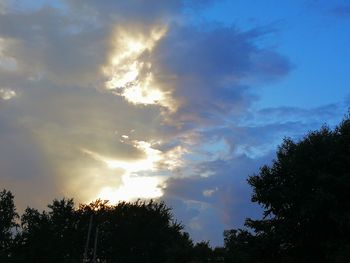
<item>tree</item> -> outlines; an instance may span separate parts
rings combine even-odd
[[[240,230],[231,229],[233,230],[228,230],[224,231],[224,243],[225,251],[224,255],[225,259],[225,262],[243,262],[247,263],[254,262],[259,262],[259,257],[260,251],[258,251],[259,247],[257,238],[248,231],[239,229]]]
[[[87,222],[93,214],[93,230],[98,226],[98,248],[97,255],[100,261],[113,262],[142,262],[146,263],[169,262],[188,262],[192,242],[189,238],[188,234],[182,232],[183,226],[174,220],[170,209],[164,203],[136,201],[132,203],[122,202],[114,206],[109,206],[100,201],[87,205],[80,206],[78,213],[81,217],[81,222]],[[91,239],[94,239],[94,231]]]
[[[248,182],[253,188],[252,201],[260,204],[264,209],[264,217],[260,220],[247,220],[245,224],[256,232],[255,238],[260,240],[259,245],[269,252],[259,258],[266,260],[260,262],[346,262],[350,261],[350,119],[348,115],[333,131],[326,126],[317,131],[311,132],[298,142],[286,138],[278,149],[276,158],[270,166],[263,166],[258,174],[249,177]]]
[[[16,208],[14,204],[14,197],[11,192],[4,189],[0,193],[0,262],[7,260],[11,257],[11,250],[13,243],[13,230],[18,226],[16,221],[19,217],[16,211]]]
[[[61,200],[55,200],[48,206],[49,210],[48,212],[44,211],[40,212],[38,210],[28,207],[25,211],[21,218],[21,226],[22,230],[18,236],[18,244],[15,251],[16,262],[78,262],[82,254],[83,240],[83,235],[78,229],[78,217],[74,207],[74,203],[72,199],[63,199]]]
[[[193,248],[193,263],[204,263],[215,262],[215,256],[213,251],[209,244],[209,242],[205,242],[204,241],[197,243]]]
[[[116,205],[110,205],[105,201],[98,200],[87,205],[80,205],[78,209],[74,208],[74,203],[71,199],[53,200],[48,206],[49,210],[40,212],[32,208],[27,208],[21,218],[21,231],[18,233],[13,262],[33,262],[37,263],[46,262],[58,262],[63,263],[82,262],[85,249],[87,242],[87,257],[90,263],[94,253],[94,242],[97,242],[96,256],[99,262],[122,262],[126,263],[141,262],[147,263],[168,262],[189,262],[193,246],[188,234],[182,231],[183,226],[174,220],[170,209],[165,204],[152,201],[147,202],[139,201],[131,203],[123,202]],[[92,221],[89,242],[86,241],[90,223]]]

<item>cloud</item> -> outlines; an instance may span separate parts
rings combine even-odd
[[[247,176],[254,174],[264,162],[270,161],[268,157],[256,160],[251,159],[243,155],[241,155],[224,160],[220,159],[200,163],[196,168],[196,173],[188,177],[178,178],[173,178],[168,180],[165,192],[165,196],[170,204],[175,203],[175,212],[183,219],[188,231],[192,234],[197,241],[206,240],[211,240],[212,244],[217,245],[222,244],[222,234],[225,229],[236,227],[242,227],[246,217],[257,217],[261,212],[258,206],[251,203],[250,198],[251,190],[246,181]],[[211,174],[206,176],[209,170]],[[189,216],[188,211],[192,211]]]
[[[10,89],[4,88],[0,88],[0,99],[5,100],[9,100],[13,98],[17,95],[16,92]]]
[[[251,87],[243,84],[250,79],[256,78],[255,85],[267,78],[277,78],[286,75],[291,67],[289,61],[281,55],[266,49],[260,49],[254,43],[258,37],[263,37],[264,33],[258,30],[253,30],[245,32],[232,27],[217,28],[207,31],[202,31],[194,27],[180,27],[174,26],[156,48],[155,70],[165,87],[169,87],[174,98],[178,101],[179,107],[178,111],[172,116],[179,126],[206,125],[220,123],[225,116],[233,111],[241,112],[250,104],[253,99],[249,92]],[[261,66],[264,59],[266,66]]]
[[[75,23],[55,9],[48,7],[44,7],[29,13],[8,13],[0,16],[0,23],[7,26],[1,27],[0,33],[5,40],[12,43],[6,47],[6,55],[16,61],[17,69],[21,75],[31,79],[36,79],[45,78],[58,84],[65,85],[87,86],[96,85],[100,80],[95,78],[99,71],[99,66],[104,59],[105,44],[102,39],[106,37],[107,32],[91,28],[87,31],[86,29],[74,30]]]
[[[124,18],[132,20],[136,18],[147,21],[157,19],[160,17],[164,17],[181,11],[184,3],[181,1],[171,0],[166,2],[159,0],[152,0],[147,2],[140,0],[132,0],[128,2],[119,2],[115,3],[107,0],[103,0],[98,2],[90,0],[86,1],[80,0],[74,0],[72,1],[66,1],[67,5],[68,5],[74,10],[82,10],[83,12],[96,14],[98,16],[110,16],[118,18]]]
[[[325,105],[321,107],[307,109],[287,107],[269,108],[253,111],[232,123],[204,130],[199,136],[202,143],[197,143],[197,151],[206,157],[192,162],[192,169],[187,169],[187,176],[175,177],[168,180],[164,195],[166,201],[174,206],[176,214],[182,218],[186,228],[197,241],[210,239],[213,245],[222,245],[222,231],[226,229],[242,227],[246,217],[256,218],[262,216],[262,209],[256,204],[251,204],[250,199],[252,190],[247,183],[248,176],[258,173],[260,167],[265,164],[269,165],[275,156],[275,152],[284,137],[288,136],[296,140],[304,136],[306,132],[320,128],[324,123],[325,118],[338,123],[348,104],[344,103]]]
[[[304,125],[310,125],[315,127],[326,120],[332,121],[327,123],[331,125],[336,124],[348,106],[348,102],[345,100],[342,102],[334,103],[312,108],[288,107],[283,107],[267,108],[261,109],[257,111],[252,115],[247,115],[244,121],[248,123],[250,122],[261,123],[269,123],[278,121],[281,122],[294,122],[298,121]]]
[[[1,45],[0,60],[1,96],[0,107],[1,185],[12,188],[21,201],[41,206],[54,196],[72,196],[82,203],[98,197],[122,196],[129,199],[139,196],[160,196],[174,205],[174,211],[190,228],[196,239],[213,239],[217,243],[224,228],[241,223],[248,211],[257,211],[248,204],[249,190],[245,182],[245,177],[270,157],[270,148],[262,150],[263,140],[270,142],[289,128],[300,127],[292,123],[275,123],[263,126],[240,125],[240,116],[247,114],[255,98],[252,91],[260,85],[279,79],[288,74],[292,67],[288,59],[273,50],[256,45],[257,39],[263,38],[268,33],[259,29],[244,31],[238,28],[214,26],[205,31],[181,19],[185,8],[207,7],[215,1],[196,1],[196,5],[188,1],[146,1],[122,1],[62,1],[56,5],[46,2],[37,8],[10,9],[0,15],[0,31]],[[144,192],[137,192],[135,187],[144,184],[150,185]],[[253,157],[248,154],[255,151],[263,153]],[[204,237],[201,229],[211,228]],[[283,113],[270,109],[277,117]],[[257,112],[255,119],[266,113]],[[11,97],[10,103],[1,103]]]
[[[47,157],[40,147],[32,137],[15,118],[16,117],[10,109],[14,103],[2,104],[0,100],[0,164],[1,168],[0,177],[0,182],[1,186],[13,191],[16,196],[16,205],[21,212],[28,205],[33,205],[43,207],[46,203],[43,198],[54,198],[52,193],[57,191],[55,184],[55,176],[47,177],[46,175],[50,167],[49,161]]]
[[[101,69],[108,80],[105,83],[105,88],[115,94],[123,97],[129,102],[138,105],[149,105],[156,104],[174,111],[176,106],[170,97],[170,94],[161,89],[157,83],[152,69],[153,65],[149,58],[153,55],[152,51],[157,44],[165,35],[167,31],[167,26],[159,26],[145,27],[139,24],[131,26],[118,26],[114,31],[112,39],[112,50],[109,56],[108,64]]]

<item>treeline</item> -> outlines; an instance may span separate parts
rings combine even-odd
[[[16,212],[13,193],[4,189],[0,194],[0,262],[53,262],[67,263],[80,262],[97,262],[123,262],[127,263],[146,262],[177,262],[223,262],[222,249],[211,249],[206,241],[194,245],[187,233],[183,231],[183,226],[174,220],[171,210],[164,203],[151,201],[139,201],[130,203],[122,202],[116,205],[108,205],[106,201],[99,200],[87,205],[81,205],[76,209],[72,199],[54,200],[48,207],[48,211],[40,211],[28,207],[20,218]]]
[[[249,177],[248,182],[253,191],[252,202],[257,202],[265,210],[260,220],[245,219],[245,229],[232,229],[224,232],[224,247],[212,249],[206,242],[194,244],[187,233],[183,232],[183,226],[174,220],[171,210],[163,203],[151,202],[120,203],[112,207],[99,200],[93,203],[75,208],[71,199],[56,200],[48,206],[49,210],[41,212],[35,209],[27,208],[21,218],[17,215],[11,192],[4,190],[0,193],[0,262],[83,262],[84,257],[90,262],[112,262],[135,263],[140,262],[165,263],[169,262],[190,263],[214,262],[251,263],[287,263],[298,262],[339,263],[350,262],[350,120],[349,115],[333,130],[325,126],[317,131],[311,132],[297,142],[286,138],[278,149],[276,157],[271,166],[263,166],[258,173]],[[88,232],[91,238],[87,241]]]

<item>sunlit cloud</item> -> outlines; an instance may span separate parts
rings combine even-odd
[[[203,196],[207,197],[211,197],[213,194],[219,190],[217,186],[216,188],[212,189],[209,189],[203,190]]]
[[[163,189],[165,186],[166,178],[165,176],[161,177],[153,175],[140,175],[140,172],[170,171],[182,166],[183,165],[182,156],[186,151],[183,147],[177,146],[164,152],[153,147],[155,144],[159,146],[160,142],[153,143],[134,140],[129,142],[125,140],[125,143],[130,143],[144,154],[143,158],[132,160],[122,160],[109,157],[103,155],[86,149],[82,149],[83,152],[95,160],[104,164],[107,169],[114,170],[123,170],[122,180],[119,185],[107,185],[101,189],[101,190],[93,199],[99,198],[104,200],[108,200],[113,203],[124,200],[128,201],[139,198],[157,198],[163,195]],[[122,135],[121,137],[126,140],[128,139],[128,135]]]
[[[161,155],[161,151],[153,148],[152,147],[151,143],[143,141],[133,141],[133,146],[142,151],[145,157],[143,159],[129,160],[120,160],[109,157],[104,156],[98,153],[85,149],[81,150],[90,156],[95,160],[103,162],[110,169],[123,169],[126,174],[130,174],[142,171],[152,171],[156,169],[156,163],[162,159]]]
[[[17,96],[17,95],[15,91],[7,88],[0,88],[0,99],[5,100],[9,100]]]
[[[112,39],[112,51],[110,55],[108,64],[102,68],[103,73],[108,79],[105,84],[105,88],[110,91],[125,98],[130,103],[143,105],[156,104],[170,109],[174,109],[174,104],[171,100],[169,92],[162,89],[156,81],[149,56],[159,41],[166,35],[167,27],[163,26],[156,26],[144,32],[140,29],[117,27],[114,31]]]
[[[137,199],[149,199],[158,198],[163,195],[162,187],[163,189],[164,179],[158,177],[150,176],[139,176],[126,174],[122,176],[122,184],[118,187],[105,187],[100,191],[96,197],[104,200],[108,200],[112,204],[118,203],[120,201],[131,201]]]
[[[160,146],[161,142],[149,143],[151,142],[133,140],[129,142],[137,149],[143,153],[144,158],[131,160],[122,160],[102,155],[102,154],[86,149],[82,149],[82,152],[93,158],[94,160],[99,161],[103,163],[110,169],[123,169],[126,174],[132,174],[143,171],[147,171],[149,172],[161,170],[174,170],[179,167],[183,166],[183,155],[189,151],[184,147],[180,146],[176,146],[166,151],[162,152],[161,150],[154,148],[154,144]],[[123,135],[122,138],[125,138],[129,136]]]
[[[180,167],[184,167],[185,163],[183,156],[188,153],[189,153],[189,151],[186,147],[179,145],[178,145],[164,153],[163,152],[162,160],[159,165],[160,170],[161,168],[169,170],[175,170]]]

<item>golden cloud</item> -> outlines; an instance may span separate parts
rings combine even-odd
[[[123,97],[129,102],[136,105],[146,105],[155,104],[166,108],[170,110],[174,111],[176,107],[169,91],[165,91],[159,84],[156,79],[153,72],[152,63],[150,59],[153,50],[161,39],[166,35],[167,30],[167,26],[154,26],[149,28],[145,28],[141,26],[136,27],[128,26],[117,26],[113,32],[111,39],[111,51],[108,56],[108,63],[102,67],[102,72],[106,77],[105,88],[115,94]]]

